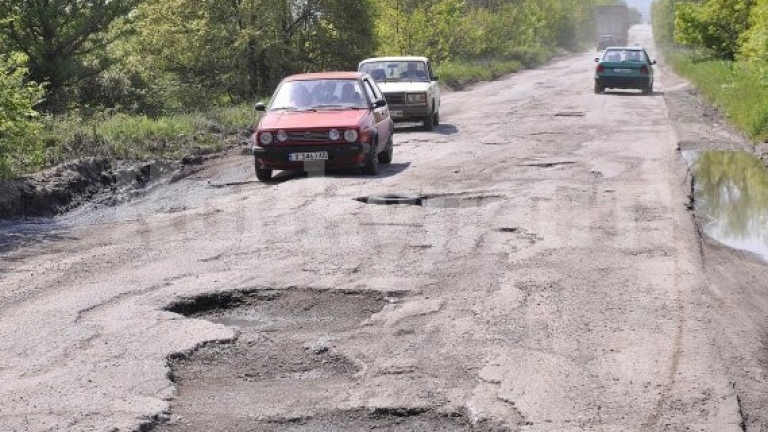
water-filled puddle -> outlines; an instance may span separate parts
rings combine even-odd
[[[705,234],[730,247],[754,253],[768,261],[768,173],[762,161],[748,152],[728,151],[702,151],[683,153],[694,175],[694,189],[695,209],[703,220],[702,227]]]

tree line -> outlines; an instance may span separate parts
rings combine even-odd
[[[667,47],[667,62],[673,64],[677,72],[692,82],[704,97],[726,117],[728,121],[741,130],[754,142],[765,142],[768,138],[768,88],[765,71],[768,64],[768,0],[656,0],[652,7],[652,18],[656,40]]]
[[[560,47],[574,49],[580,41],[590,38],[591,10],[594,3],[617,3],[609,0],[241,0],[191,2],[183,0],[62,0],[34,1],[0,0],[0,54],[6,59],[18,53],[24,56],[29,81],[44,85],[46,95],[36,106],[45,112],[58,113],[73,109],[109,109],[153,115],[208,106],[242,102],[270,93],[278,81],[289,73],[335,69],[353,69],[362,58],[382,54],[409,54],[430,56],[435,62],[517,60],[526,63],[534,55]]]
[[[658,41],[669,44],[675,44],[697,50],[713,58],[730,61],[763,62],[768,61],[768,0],[656,0],[652,6],[654,33]]]

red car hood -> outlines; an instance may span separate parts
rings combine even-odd
[[[361,120],[369,111],[362,109],[350,110],[335,110],[305,111],[301,112],[293,111],[278,111],[268,112],[262,119],[260,123],[260,128],[265,129],[312,129],[353,128],[357,127]]]

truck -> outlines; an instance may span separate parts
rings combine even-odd
[[[598,51],[606,47],[601,45],[606,43],[605,41],[611,40],[610,36],[614,37],[616,45],[624,46],[628,44],[629,13],[627,5],[599,5],[594,7],[595,38]]]

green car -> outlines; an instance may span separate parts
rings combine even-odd
[[[654,76],[653,66],[657,62],[650,59],[646,51],[642,47],[635,46],[631,47],[607,47],[601,57],[594,58],[597,63],[594,79],[595,79],[594,88],[595,93],[602,93],[607,89],[636,89],[641,90],[643,94],[649,94],[653,92]]]

